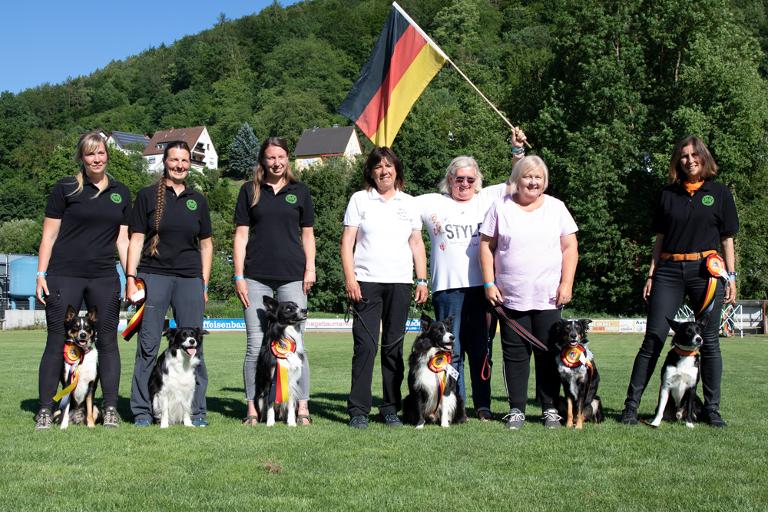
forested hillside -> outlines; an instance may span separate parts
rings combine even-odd
[[[608,1],[403,0],[399,3],[515,124],[524,128],[534,149],[551,166],[550,193],[566,201],[579,225],[580,258],[573,305],[584,310],[624,314],[642,310],[640,291],[650,257],[649,213],[655,194],[663,184],[673,144],[685,134],[698,134],[707,142],[721,168],[719,178],[734,190],[742,224],[737,241],[740,298],[768,298],[768,58],[768,5],[762,0],[706,0]],[[211,290],[216,299],[232,296],[227,256],[231,251],[232,210],[237,187],[221,177],[244,178],[228,168],[230,144],[245,121],[250,124],[259,142],[269,135],[285,136],[293,146],[304,128],[351,123],[335,113],[368,57],[390,8],[384,0],[314,0],[283,8],[276,4],[257,14],[236,20],[219,19],[210,30],[111,64],[93,74],[0,97],[0,251],[35,251],[46,197],[53,182],[76,171],[72,156],[77,135],[90,128],[152,134],[159,129],[206,125],[219,152],[222,172],[208,172],[196,181],[212,198],[217,256]],[[449,66],[445,66],[416,103],[393,147],[406,164],[408,193],[433,192],[449,161],[458,154],[475,155],[489,183],[504,179],[511,168],[507,127]],[[303,173],[316,201],[319,281],[309,302],[312,308],[340,311],[345,299],[337,248],[346,198],[359,186],[358,169],[334,163]],[[141,161],[112,151],[109,171],[134,191],[154,179],[141,172]]]

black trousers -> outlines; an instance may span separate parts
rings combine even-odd
[[[64,322],[67,306],[72,305],[78,312],[84,300],[88,308],[95,306],[97,310],[97,326],[98,336],[97,343],[99,371],[104,406],[117,406],[118,394],[121,366],[119,350],[117,344],[117,328],[119,319],[120,297],[120,282],[117,274],[108,277],[88,278],[57,276],[49,276],[47,280],[49,292],[46,302],[47,337],[46,344],[39,366],[39,407],[49,408],[53,407],[53,397],[56,393],[63,370],[63,347],[66,340]]]
[[[543,310],[517,311],[504,308],[508,315],[519,323],[528,331],[550,347],[550,351],[533,350],[531,345],[511,329],[503,319],[499,319],[504,368],[504,379],[507,390],[510,408],[516,408],[525,413],[526,408],[530,368],[530,355],[534,354],[537,396],[543,411],[554,407],[554,401],[560,391],[560,380],[556,364],[557,351],[554,347],[553,338],[550,333],[561,317],[561,309]]]
[[[653,373],[670,328],[666,318],[673,318],[687,295],[692,309],[697,312],[703,301],[710,275],[706,269],[704,260],[687,262],[663,261],[656,270],[648,306],[646,333],[639,351],[635,359],[625,402],[625,406],[637,408],[643,393]],[[724,290],[723,284],[719,280],[708,324],[703,335],[704,342],[700,350],[701,358],[701,377],[703,388],[705,410],[710,411],[719,411],[721,380],[723,366],[718,337]]]
[[[411,297],[411,285],[398,283],[373,283],[359,282],[364,300],[354,306],[357,313],[354,318],[352,331],[354,344],[353,351],[351,389],[348,401],[349,416],[368,415],[372,405],[372,381],[375,357],[378,350],[379,329],[381,325],[382,337],[381,364],[383,395],[383,402],[380,408],[381,415],[394,414],[401,409],[401,385],[404,377],[403,338]]]

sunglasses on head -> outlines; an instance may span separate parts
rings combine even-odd
[[[462,176],[454,176],[453,178],[454,182],[458,183],[462,183],[466,181],[466,183],[471,184],[472,184],[476,181],[476,177]]]

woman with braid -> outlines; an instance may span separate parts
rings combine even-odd
[[[211,224],[208,206],[204,196],[187,186],[186,180],[190,166],[190,149],[183,140],[167,143],[163,157],[164,171],[157,184],[140,190],[129,223],[131,234],[126,267],[126,297],[131,297],[137,292],[136,279],[141,277],[146,285],[146,296],[143,319],[138,337],[130,403],[135,426],[144,427],[152,423],[152,413],[148,385],[160,344],[167,310],[171,306],[177,326],[188,327],[202,327],[204,309],[207,301],[207,283],[210,275],[212,256]],[[207,384],[207,373],[201,344],[196,352],[201,361],[196,370],[196,387],[192,407],[192,421],[194,426],[207,426],[205,396]]]

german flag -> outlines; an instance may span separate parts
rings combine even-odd
[[[379,37],[371,57],[362,70],[361,75],[339,109],[340,113],[352,120],[376,146],[390,146],[409,111],[415,102],[446,61],[446,56],[397,4],[393,3],[391,13]]]

